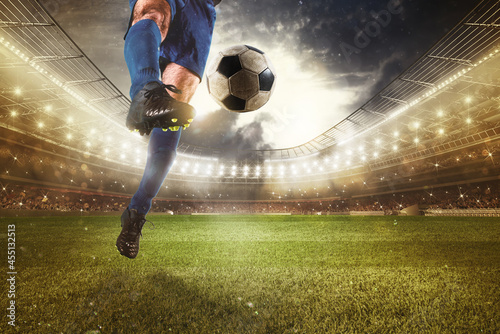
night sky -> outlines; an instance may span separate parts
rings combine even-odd
[[[217,8],[217,20],[209,63],[215,52],[233,45],[245,44],[254,46],[266,52],[272,60],[277,72],[278,79],[276,89],[270,101],[260,110],[245,114],[237,114],[222,110],[208,95],[205,79],[192,102],[198,111],[197,119],[189,130],[184,132],[182,141],[192,144],[222,148],[226,150],[284,148],[302,144],[330,128],[354,111],[410,66],[460,21],[480,1],[424,0],[337,0],[323,1],[301,0],[233,1],[223,0]],[[122,0],[41,0],[58,23],[100,69],[124,94],[128,94],[130,81],[123,55],[123,37],[129,18],[128,2]]]

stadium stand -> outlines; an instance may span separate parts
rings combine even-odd
[[[240,152],[244,159],[225,157],[219,148],[195,146],[181,143],[178,158],[157,199],[153,211],[179,214],[206,213],[375,214],[400,214],[407,207],[418,204],[420,215],[498,215],[500,171],[500,114],[498,110],[500,91],[500,41],[498,1],[484,0],[411,67],[351,115],[309,142],[290,148]],[[122,210],[137,187],[145,160],[145,140],[128,132],[122,122],[130,101],[110,82],[36,0],[13,0],[0,5],[6,9],[0,23],[0,127],[0,173],[2,210],[73,212],[117,212]],[[118,142],[125,147],[139,147],[132,160],[112,142]],[[26,72],[27,80],[21,91],[16,85],[20,67]]]

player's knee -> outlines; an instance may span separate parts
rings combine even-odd
[[[160,27],[164,24],[165,18],[165,14],[160,11],[153,9],[152,9],[147,12],[141,14],[139,18],[134,18],[134,23],[141,20],[148,19],[152,20],[153,21]]]
[[[163,0],[148,0],[146,1],[142,1],[137,3],[134,9],[132,25],[141,20],[149,19],[155,22],[163,33],[163,29],[167,29],[171,18],[171,10],[169,5],[167,1]]]

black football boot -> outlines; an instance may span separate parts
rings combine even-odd
[[[137,213],[137,210],[127,208],[123,213],[121,217],[121,224],[122,228],[121,232],[118,237],[116,243],[117,248],[121,255],[125,256],[132,259],[138,255],[139,249],[139,242],[142,235],[141,231],[143,227],[146,222],[145,215]]]
[[[172,131],[178,131],[181,127],[184,129],[188,127],[193,120],[196,114],[195,109],[189,104],[175,100],[167,91],[167,89],[177,94],[183,93],[173,85],[165,85],[154,81],[146,84],[134,97],[130,106],[126,121],[126,126],[131,130],[139,132],[142,135],[146,134],[149,135],[153,128],[162,128],[165,132],[169,129]]]

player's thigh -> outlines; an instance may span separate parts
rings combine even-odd
[[[182,91],[182,94],[177,94],[169,92],[174,98],[180,101],[187,103],[191,100],[200,82],[200,78],[196,74],[190,70],[182,66],[175,63],[170,62],[166,66],[162,74],[162,80],[164,84],[170,84],[175,86]]]

